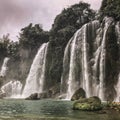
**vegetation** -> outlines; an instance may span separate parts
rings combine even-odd
[[[34,27],[31,22],[27,27],[21,29],[20,37],[19,38],[20,46],[23,48],[33,48],[31,49],[36,48],[37,48],[43,43],[48,42],[49,38],[49,32],[43,30],[42,28],[39,24],[35,24]]]
[[[10,44],[9,34],[5,35],[4,34],[2,38],[0,38],[0,56],[7,56],[7,50],[8,52],[7,48],[8,49],[9,42]]]
[[[100,14],[101,18],[100,17],[101,20],[106,16],[112,17],[116,20],[120,20],[120,0],[103,0],[102,3],[100,10],[100,12],[101,16]]]

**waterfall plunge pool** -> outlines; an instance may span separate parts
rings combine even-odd
[[[48,100],[41,100],[33,101],[22,100],[10,99],[6,99],[4,100],[0,100],[0,120],[120,120],[120,116],[119,113],[115,113],[111,112],[106,114],[99,114],[95,112],[87,112],[72,110],[72,106],[73,102],[68,101]]]

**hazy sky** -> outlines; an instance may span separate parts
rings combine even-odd
[[[30,23],[34,23],[34,24],[38,23],[43,25],[43,29],[48,30],[50,29],[56,15],[60,13],[62,9],[71,5],[75,3],[79,3],[80,0],[0,0],[0,38],[4,34],[10,33],[10,38],[14,40],[18,39],[16,37],[20,31],[20,29],[26,26]],[[91,4],[91,8],[98,10],[99,8],[101,4],[101,0],[81,0],[87,2]]]

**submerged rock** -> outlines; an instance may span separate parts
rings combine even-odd
[[[84,90],[82,88],[78,88],[80,89],[76,90],[71,99],[71,101],[79,100],[81,98],[86,98],[86,94]]]
[[[74,103],[73,105],[73,109],[76,110],[90,111],[92,111],[101,110],[102,108],[101,100],[97,97],[95,95],[94,97],[86,98],[82,98]]]

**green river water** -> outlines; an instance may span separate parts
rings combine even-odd
[[[35,101],[17,100],[9,100],[5,99],[7,100],[0,100],[0,120],[120,120],[120,115],[117,113],[110,112],[106,114],[100,114],[96,112],[84,112],[80,111],[72,110],[72,105],[73,103],[69,101],[65,101],[51,100],[41,100]]]

